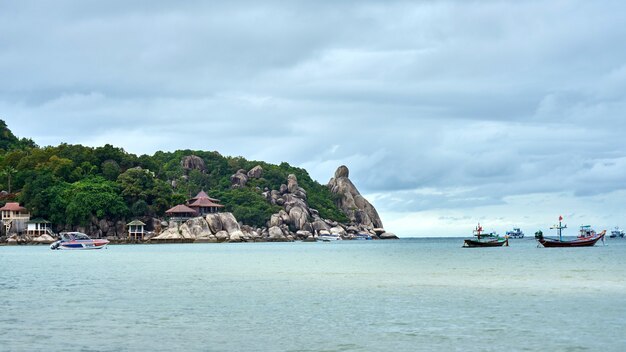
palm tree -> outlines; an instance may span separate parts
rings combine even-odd
[[[10,195],[11,191],[11,176],[17,172],[17,170],[11,166],[7,166],[0,172],[3,176],[7,176],[8,180],[8,192]]]

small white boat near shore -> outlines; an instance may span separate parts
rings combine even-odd
[[[319,235],[317,239],[318,242],[331,242],[341,240],[343,239],[337,234],[321,234],[323,235]]]

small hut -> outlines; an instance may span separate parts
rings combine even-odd
[[[49,221],[42,219],[33,219],[26,222],[27,226],[27,234],[33,236],[38,237],[45,234],[49,234],[52,232],[50,226],[52,225]]]
[[[138,220],[134,220],[127,224],[128,232],[128,238],[131,240],[136,240],[134,241],[140,240],[144,241],[144,227],[146,224]]]
[[[177,205],[172,208],[166,211],[166,215],[170,218],[171,221],[185,221],[191,218],[198,216],[198,213],[193,209],[185,205]]]

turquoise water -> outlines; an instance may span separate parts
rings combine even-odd
[[[101,251],[51,251],[43,246],[0,247],[0,351],[66,350],[91,351],[146,350],[157,351],[423,351],[625,351],[626,343],[626,240],[617,239],[591,248],[537,249],[533,240],[511,240],[511,247],[462,249],[462,239],[411,239],[395,241],[344,241],[336,243],[284,243],[144,245],[111,246]]]

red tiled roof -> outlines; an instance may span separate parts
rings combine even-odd
[[[23,207],[20,206],[19,203],[15,202],[7,202],[4,207],[0,208],[0,211],[12,211],[27,212],[27,209]]]
[[[198,198],[197,200],[189,205],[189,207],[224,207],[223,205],[212,202],[209,198]]]
[[[166,214],[175,214],[190,213],[194,214],[197,213],[196,210],[193,209],[184,205],[177,205],[166,211]]]
[[[207,199],[213,202],[219,202],[219,200],[208,196],[206,192],[202,190],[194,197],[189,200],[189,203],[191,203],[197,200],[202,199]]]

